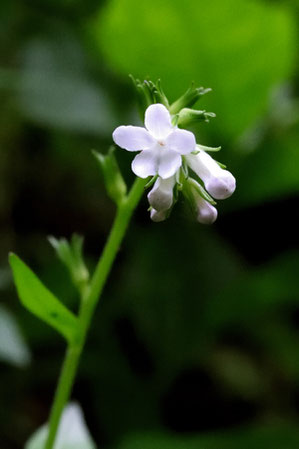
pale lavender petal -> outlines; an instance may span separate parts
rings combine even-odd
[[[173,200],[173,190],[175,183],[175,176],[165,179],[158,177],[153,187],[147,196],[150,204],[155,211],[164,211],[168,210],[172,206]]]
[[[177,128],[167,137],[166,142],[167,147],[179,153],[180,154],[186,154],[190,153],[196,149],[196,142],[195,137],[193,133],[189,131]]]
[[[159,139],[165,139],[173,129],[171,122],[171,118],[170,114],[168,110],[164,105],[160,104],[151,104],[147,109],[145,113],[145,126],[154,138]]]
[[[236,186],[236,181],[233,175],[229,171],[222,169],[214,159],[204,151],[200,151],[196,156],[191,154],[186,156],[187,163],[194,172],[201,178],[205,185],[206,190],[216,199],[225,199],[232,195],[235,190]]]
[[[205,200],[202,197],[198,196],[197,201],[197,221],[203,224],[213,224],[217,218],[218,213],[216,208]]]
[[[163,148],[159,153],[158,165],[158,169],[157,172],[161,178],[165,179],[170,177],[174,175],[181,166],[182,164],[182,159],[180,154],[176,152],[166,148]]]
[[[120,126],[114,130],[113,135],[113,139],[116,144],[122,148],[131,151],[139,151],[148,149],[154,145],[155,141],[148,131],[145,128],[133,126]]]
[[[158,163],[158,151],[147,150],[142,152],[136,156],[132,162],[132,170],[138,177],[143,178],[147,178],[148,176],[152,176],[156,175],[157,171]]]
[[[160,222],[165,220],[167,217],[167,211],[158,211],[154,209],[151,209],[150,213],[150,217],[152,221],[156,222]]]

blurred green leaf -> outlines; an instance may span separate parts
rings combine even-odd
[[[211,2],[199,2],[195,0],[166,0],[162,3],[158,0],[153,0],[149,3],[136,0],[111,0],[95,22],[94,33],[107,59],[114,70],[123,74],[132,73],[140,79],[148,76],[152,79],[161,78],[166,92],[174,100],[192,81],[213,89],[215,93],[204,100],[205,109],[214,111],[218,118],[212,125],[220,128],[223,133],[230,136],[236,136],[264,113],[271,88],[289,76],[294,65],[296,52],[295,33],[295,23],[287,6],[250,0],[239,2],[235,0],[215,0]]]
[[[265,323],[265,316],[270,314],[273,320],[273,313],[277,313],[282,321],[281,307],[283,306],[286,311],[289,305],[299,305],[298,297],[299,293],[298,275],[299,269],[299,253],[294,251],[285,254],[265,265],[252,270],[248,270],[215,294],[211,296],[210,300],[206,303],[202,321],[207,324],[206,332],[218,332],[219,330],[236,323],[243,328],[248,328],[255,332],[258,320]]]
[[[240,430],[235,430],[234,432],[216,433],[194,436],[184,436],[161,434],[145,434],[133,435],[126,438],[123,444],[119,445],[117,449],[264,449],[269,446],[272,449],[297,449],[299,444],[299,432],[297,427],[285,427],[265,428],[255,428]]]
[[[13,365],[20,366],[20,367],[27,366],[30,362],[31,356],[28,348],[26,344],[20,331],[16,321],[11,313],[7,310],[4,307],[0,306],[0,360],[4,361]]]
[[[114,117],[111,104],[107,95],[94,81],[90,79],[78,48],[63,39],[58,41],[40,40],[29,41],[24,51],[24,62],[20,77],[18,89],[18,104],[23,114],[31,120],[45,126],[92,134],[92,135],[109,134],[114,129]]]
[[[281,196],[294,194],[299,192],[299,160],[298,141],[299,137],[298,126],[291,128],[286,131],[281,129],[277,126],[269,129],[266,136],[256,150],[251,152],[242,159],[234,172],[238,181],[238,189],[229,206],[232,207],[237,205],[243,207],[256,204],[266,200],[272,200]]]
[[[60,423],[55,444],[53,449],[97,449],[92,439],[85,423],[82,411],[79,405],[71,403],[64,410]],[[25,446],[25,449],[44,449],[48,430],[48,426],[44,425],[34,433],[34,434],[30,439]]]
[[[71,341],[77,333],[77,318],[46,288],[32,271],[14,254],[10,254],[10,264],[12,268],[15,282],[20,300],[25,307],[32,313],[53,327],[64,336],[67,340]]]

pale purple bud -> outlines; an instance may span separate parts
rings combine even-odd
[[[221,168],[215,160],[208,154],[205,151],[201,150],[197,155],[191,154],[185,156],[187,163],[190,167],[201,179],[204,183],[206,189],[210,195],[216,199],[225,199],[232,195],[236,187],[236,181],[234,177],[230,172],[226,170]]]
[[[165,220],[167,217],[167,211],[158,211],[154,209],[151,209],[150,213],[150,217],[152,221],[156,222],[160,222]]]
[[[147,196],[151,207],[157,211],[164,211],[168,210],[172,206],[173,200],[173,190],[176,180],[175,176],[165,179],[158,177],[153,187]]]
[[[212,224],[216,221],[218,213],[216,208],[208,202],[201,197],[199,196],[198,200],[197,201],[197,221],[203,224],[208,224],[206,225]]]

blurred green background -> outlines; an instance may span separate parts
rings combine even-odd
[[[74,231],[86,235],[85,250],[88,264],[92,269],[107,237],[116,210],[106,194],[99,169],[89,151],[93,148],[105,153],[111,142],[111,133],[117,125],[138,123],[136,99],[128,76],[161,78],[168,97],[174,101],[192,82],[214,90],[201,100],[200,107],[218,114],[216,119],[195,129],[198,142],[223,148],[218,157],[236,175],[238,187],[233,197],[219,205],[219,219],[211,228],[195,223],[187,206],[180,201],[167,222],[156,224],[149,221],[146,197],[138,208],[98,307],[72,396],[82,405],[89,428],[99,448],[128,449],[277,449],[299,449],[299,240],[298,233],[299,181],[299,89],[298,38],[299,4],[297,0],[170,0],[143,2],[139,0],[0,0],[1,65],[0,70],[1,114],[0,149],[0,449],[20,449],[35,429],[46,421],[65,348],[61,337],[22,308],[17,298],[6,259],[9,250],[16,252],[65,303],[75,311],[78,299],[66,272],[46,240],[48,235],[69,237]],[[117,156],[128,183],[133,179],[130,169],[131,154],[118,149]]]

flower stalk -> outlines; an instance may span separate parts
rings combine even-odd
[[[95,307],[98,303],[106,281],[126,231],[132,215],[144,191],[148,179],[135,178],[136,179],[129,193],[118,206],[117,213],[109,237],[96,267],[94,274],[88,287],[81,295],[81,306],[79,314],[79,326],[78,333],[75,339],[68,345],[51,412],[49,424],[49,431],[45,449],[52,449],[54,445],[57,432],[60,420],[63,410],[69,399],[76,374],[80,358],[86,339]]]

